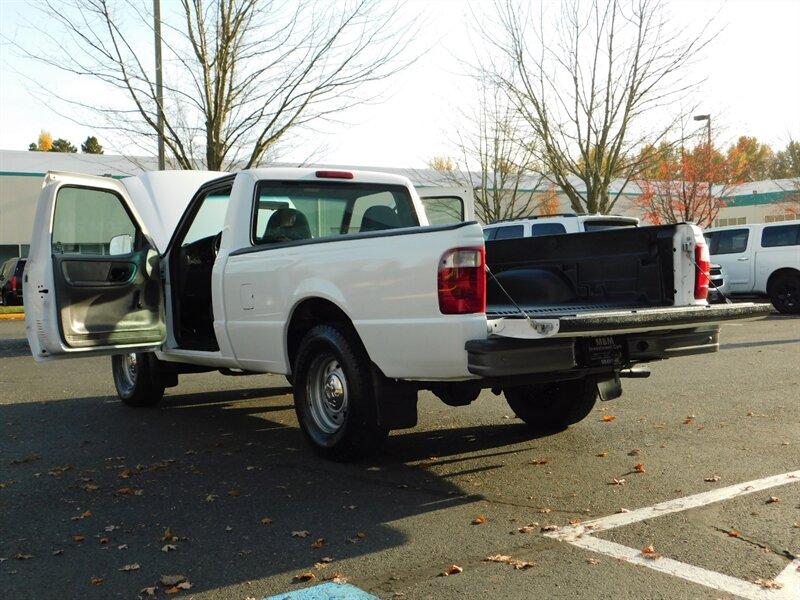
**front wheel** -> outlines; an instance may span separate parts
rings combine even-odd
[[[770,284],[768,291],[773,306],[780,312],[786,314],[796,314],[800,313],[800,275],[789,273],[785,273],[777,276]]]
[[[593,409],[598,395],[595,381],[587,378],[510,387],[503,390],[508,404],[518,417],[530,427],[539,430],[561,430],[584,419]]]
[[[375,452],[387,437],[389,429],[379,426],[369,359],[355,334],[346,327],[338,325],[320,325],[312,328],[303,339],[299,347],[293,371],[295,408],[300,428],[316,452],[326,458],[339,461],[353,460]]]
[[[137,407],[156,406],[164,396],[165,386],[158,384],[153,377],[153,361],[156,360],[152,353],[128,353],[130,354],[112,356],[112,371],[114,382],[118,395],[122,402],[128,406]]]

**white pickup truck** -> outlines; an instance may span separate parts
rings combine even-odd
[[[768,297],[779,312],[790,314],[800,314],[800,222],[789,222],[748,224],[709,229],[704,232],[713,262],[719,264],[725,271],[726,295]]]
[[[763,317],[769,307],[755,304],[707,305],[708,252],[700,228],[687,224],[485,242],[475,221],[430,226],[419,194],[405,177],[368,172],[303,169],[252,169],[233,174],[198,172],[157,172],[121,180],[55,172],[47,173],[39,202],[24,280],[27,338],[36,361],[104,354],[112,355],[112,374],[121,400],[131,406],[155,405],[181,374],[213,369],[226,374],[278,373],[293,380],[296,412],[302,431],[315,450],[327,457],[345,461],[375,451],[391,429],[413,427],[417,420],[417,391],[428,388],[449,405],[469,404],[485,387],[503,393],[516,414],[534,428],[563,428],[586,417],[599,395],[604,401],[621,395],[620,377],[647,375],[638,365],[654,360],[718,351],[719,321]],[[461,206],[462,199],[437,197],[439,205]]]

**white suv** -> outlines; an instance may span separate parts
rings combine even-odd
[[[779,223],[742,225],[708,229],[704,232],[709,248],[712,262],[721,265],[724,269],[728,293],[732,296],[765,295],[769,297],[774,307],[782,313],[800,314],[800,222]]]
[[[484,240],[506,239],[568,233],[575,233],[623,227],[636,227],[639,223],[639,219],[632,217],[599,214],[591,215],[559,214],[527,217],[498,221],[483,227]]]

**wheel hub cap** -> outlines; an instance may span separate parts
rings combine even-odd
[[[324,385],[324,390],[325,400],[332,410],[337,411],[341,409],[344,397],[344,386],[339,376],[335,373],[330,373],[326,379]]]

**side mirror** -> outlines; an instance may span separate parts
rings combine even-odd
[[[124,234],[115,236],[111,239],[109,247],[109,255],[118,255],[129,254],[132,252],[133,244],[133,237],[129,234]]]

